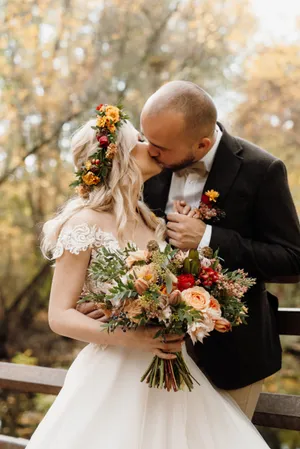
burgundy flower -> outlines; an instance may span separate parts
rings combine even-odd
[[[100,144],[101,145],[99,146],[106,147],[109,145],[109,141],[107,136],[101,136],[98,140]]]
[[[177,277],[178,281],[177,285],[177,289],[181,291],[185,290],[194,286],[195,284],[195,280],[193,275],[191,274],[182,274]]]
[[[209,197],[207,195],[203,194],[201,200],[204,204],[209,205],[207,206],[211,205],[211,203]]]

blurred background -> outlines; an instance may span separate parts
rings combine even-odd
[[[212,95],[218,107],[220,120],[230,132],[252,141],[282,159],[287,166],[290,185],[296,206],[300,213],[300,136],[298,131],[300,126],[300,2],[296,0],[106,0],[46,0],[32,1],[0,0],[0,230],[0,360],[18,363],[67,368],[81,348],[81,344],[51,333],[47,323],[47,306],[52,273],[49,263],[42,258],[39,248],[40,225],[73,193],[68,186],[73,179],[73,169],[69,151],[70,137],[74,130],[93,114],[94,107],[101,102],[123,103],[135,123],[139,126],[139,113],[147,97],[166,81],[177,79],[190,80],[200,85]],[[2,390],[0,398],[0,433],[29,438],[53,400],[55,396],[14,393]],[[300,337],[286,337],[281,339],[285,350],[283,370],[266,381],[265,391],[300,394]],[[263,429],[272,449],[300,449],[299,432]],[[281,307],[300,307],[300,285],[274,285],[270,288],[279,297]]]

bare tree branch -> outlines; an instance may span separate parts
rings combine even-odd
[[[35,154],[39,151],[46,145],[50,143],[60,134],[62,126],[67,122],[68,122],[79,116],[82,112],[81,110],[80,112],[74,113],[67,117],[62,121],[59,124],[50,136],[39,143],[32,148],[22,157],[21,162],[17,164],[6,172],[0,177],[0,186],[7,181],[8,178],[16,172],[16,170],[22,166],[26,158],[30,155]]]

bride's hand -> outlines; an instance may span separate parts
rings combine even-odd
[[[188,216],[189,217],[199,219],[200,217],[200,213],[198,209],[194,208],[193,208],[189,205],[183,200],[175,200],[174,203],[174,211],[177,213]]]
[[[180,335],[172,334],[166,336],[163,342],[161,337],[155,338],[154,337],[157,332],[160,328],[158,327],[140,327],[135,330],[131,330],[124,333],[123,341],[122,343],[129,347],[140,349],[147,352],[151,352],[161,358],[166,359],[176,359],[176,355],[173,353],[181,351],[181,347],[184,341],[184,335]]]

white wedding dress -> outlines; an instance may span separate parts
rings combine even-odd
[[[192,374],[201,385],[195,383],[193,391],[166,392],[166,390],[150,389],[146,383],[141,383],[140,378],[150,363],[152,354],[122,347],[103,347],[89,343],[78,355],[68,371],[63,388],[30,440],[27,449],[242,449],[267,449],[268,447],[255,428],[228,394],[217,391],[207,379],[184,350],[184,356]],[[97,253],[97,249],[103,245],[109,248],[118,248],[118,243],[112,235],[86,223],[71,228],[66,225],[60,233],[54,257],[59,258],[66,249],[76,254],[92,246],[91,262]],[[101,286],[93,284],[87,275],[84,288],[96,290]]]

